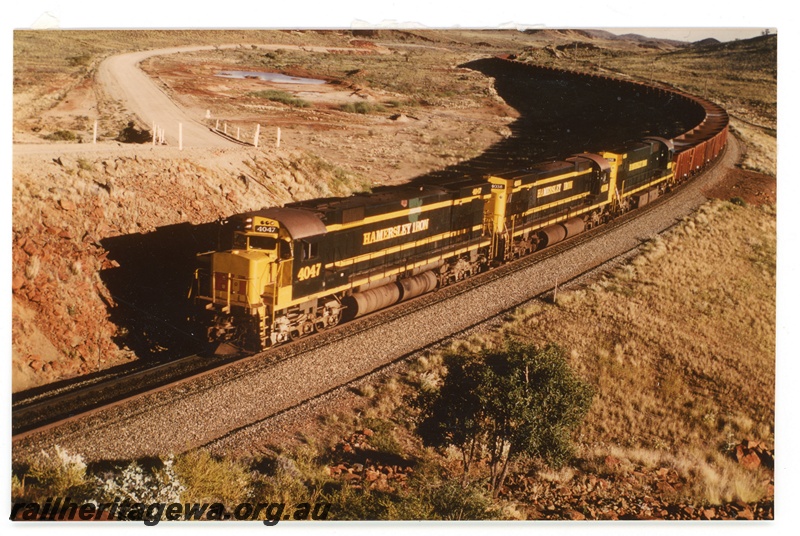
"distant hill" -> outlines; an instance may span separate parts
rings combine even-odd
[[[713,39],[706,39],[694,43],[689,47],[673,52],[673,54],[693,54],[697,53],[714,54],[721,58],[739,62],[747,62],[755,60],[762,61],[764,65],[772,65],[777,66],[777,34],[756,36],[752,38],[723,42]]]
[[[714,38],[707,38],[700,41],[694,42],[691,44],[694,46],[707,46],[716,45],[720,44],[720,41]]]
[[[671,39],[656,38],[639,35],[641,34],[628,33],[620,35],[614,37],[621,40],[635,41],[643,44],[666,45],[677,47],[685,46],[689,43],[683,41]]]
[[[611,41],[617,43],[628,43],[649,48],[675,48],[688,46],[687,42],[669,39],[664,39],[648,37],[632,33],[617,35],[606,30],[592,29],[529,29],[524,32],[539,38],[550,39],[554,41],[564,40],[583,41],[587,40]]]

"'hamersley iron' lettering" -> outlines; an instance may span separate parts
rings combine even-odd
[[[429,225],[429,219],[425,219],[412,222],[406,223],[387,228],[369,232],[363,234],[363,245],[366,245],[421,231],[427,230]]]

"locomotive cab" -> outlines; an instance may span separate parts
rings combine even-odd
[[[198,256],[198,267],[195,273],[195,285],[194,300],[206,325],[209,342],[226,342],[238,347],[261,350],[274,341],[276,314],[293,300],[293,288],[301,284],[310,288],[321,285],[322,275],[321,264],[316,257],[318,248],[313,236],[325,234],[325,225],[312,213],[295,209],[275,208],[234,216],[228,223],[231,236],[229,250],[205,253]]]

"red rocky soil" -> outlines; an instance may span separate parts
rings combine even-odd
[[[755,520],[774,520],[774,475],[763,483],[770,492],[765,499],[752,503],[737,500],[715,505],[692,502],[682,498],[681,493],[688,480],[669,466],[647,468],[625,462],[608,454],[600,464],[600,469],[591,472],[578,469],[570,470],[567,478],[548,479],[534,471],[530,474],[510,473],[499,495],[502,503],[511,504],[528,519],[549,520]],[[357,490],[365,489],[392,493],[408,487],[408,480],[414,476],[414,462],[395,456],[390,460],[369,443],[375,432],[366,428],[341,438],[328,455],[334,460],[327,467],[328,475]],[[744,440],[734,448],[732,455],[745,469],[754,470],[762,466],[771,472],[774,465],[774,451],[762,443]]]
[[[737,169],[728,172],[723,180],[705,192],[708,197],[729,200],[739,199],[750,205],[775,204],[777,199],[777,178],[752,171]]]
[[[142,245],[157,229],[181,224],[202,225],[235,213],[304,199],[347,194],[374,185],[401,181],[478,153],[506,135],[513,111],[491,92],[491,80],[464,69],[454,69],[452,76],[469,76],[487,88],[486,107],[458,109],[428,106],[413,118],[386,113],[365,115],[338,111],[339,103],[387,97],[359,87],[329,86],[321,94],[304,96],[316,103],[312,109],[300,110],[274,102],[256,109],[229,104],[229,94],[237,95],[252,89],[268,89],[271,85],[250,80],[224,80],[191,61],[185,66],[170,58],[151,62],[149,70],[188,111],[212,108],[227,120],[269,116],[270,129],[264,128],[260,150],[244,147],[192,149],[138,144],[120,144],[101,134],[100,143],[47,143],[35,134],[48,121],[60,126],[72,116],[85,120],[106,104],[97,86],[87,82],[70,89],[60,104],[44,112],[15,118],[12,244],[12,384],[14,392],[100,370],[143,356],[134,340],[148,334],[130,333],[132,327],[119,322],[120,295],[135,302],[137,285],[152,292],[153,281],[130,281],[127,288],[109,288],[119,264],[108,243],[129,236]],[[283,126],[281,148],[275,148],[275,126]],[[138,311],[156,319],[164,313],[160,310]],[[147,347],[148,355],[158,355],[160,342]],[[190,281],[180,281],[183,296]],[[276,85],[275,89],[304,90]]]

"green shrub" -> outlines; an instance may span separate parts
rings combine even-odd
[[[229,505],[235,505],[244,501],[247,497],[249,479],[247,469],[235,461],[228,459],[216,459],[205,450],[196,450],[180,455],[175,461],[175,471],[178,477],[185,487],[182,497],[183,501],[206,502],[219,502]]]
[[[70,453],[57,445],[50,451],[43,451],[33,459],[29,466],[17,483],[11,483],[15,493],[22,495],[27,499],[36,500],[43,500],[47,497],[62,497],[69,496],[74,498],[86,497],[90,484],[86,471],[87,466],[80,455]]]
[[[263,90],[265,91],[252,92],[248,95],[255,97],[265,99],[270,101],[277,102],[300,108],[306,108],[312,106],[309,102],[296,97],[290,93],[277,90]]]
[[[369,114],[374,112],[379,113],[385,111],[385,109],[382,105],[369,103],[370,102],[360,101],[362,102],[348,103],[341,105],[340,109],[345,112],[363,114]]]
[[[78,166],[81,170],[88,171],[93,171],[94,169],[93,163],[84,158],[78,158]]]
[[[506,339],[501,347],[483,349],[475,353],[463,352],[450,354],[445,357],[447,372],[439,389],[433,392],[420,392],[416,405],[421,408],[421,418],[417,430],[426,445],[438,448],[454,446],[461,452],[464,469],[462,482],[465,486],[469,480],[470,466],[484,458],[490,469],[491,486],[496,496],[505,479],[509,463],[520,456],[540,457],[549,465],[557,467],[566,462],[572,454],[571,432],[583,419],[589,408],[593,394],[591,387],[580,380],[569,367],[562,350],[552,345],[542,349],[520,343],[512,339]]]
[[[374,434],[369,440],[370,445],[382,453],[402,456],[404,452],[402,446],[395,436],[394,429],[395,425],[390,421],[384,419],[372,418],[366,418],[362,421],[366,427],[372,430]]]
[[[75,141],[79,138],[74,132],[67,130],[58,130],[54,132],[43,136],[43,138],[52,141]]]

